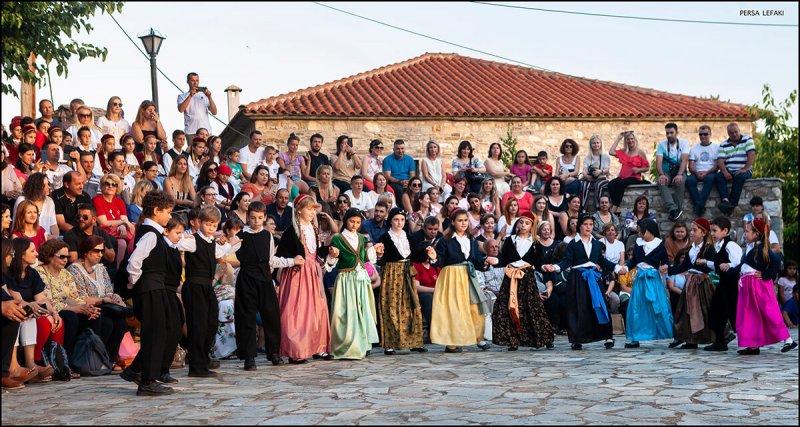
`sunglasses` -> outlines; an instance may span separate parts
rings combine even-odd
[[[384,149],[384,147],[382,146],[378,146],[373,148],[380,150]]]
[[[411,187],[421,187],[421,184],[417,183],[413,183],[415,184],[411,184]]]
[[[702,136],[708,136],[711,134],[707,133],[700,133],[697,135]]]
[[[117,187],[118,185],[117,183],[110,181],[108,181],[103,183],[104,186],[113,187]]]
[[[79,218],[80,219],[84,221],[88,221],[90,218],[90,216],[88,215],[82,214],[84,215],[80,215]]]
[[[105,250],[103,249],[94,248],[89,251],[92,253],[100,254]]]
[[[209,168],[208,167],[207,172],[211,173],[209,172],[213,172],[216,173],[217,172],[217,168]]]
[[[78,117],[83,118],[90,118],[92,117],[91,114],[78,114]]]
[[[341,199],[343,200],[338,200],[337,203],[340,204],[346,204],[350,202],[347,200]]]
[[[115,102],[110,105],[115,106],[121,107],[124,105],[121,103]]]
[[[69,255],[55,255],[55,257],[59,258],[61,260],[67,260],[69,259]]]

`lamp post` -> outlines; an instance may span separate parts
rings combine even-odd
[[[139,36],[137,36],[141,39],[146,51],[150,57],[151,78],[152,96],[152,100],[156,107],[156,110],[159,111],[157,83],[157,74],[156,57],[160,49],[162,42],[166,37],[157,32],[152,28],[150,28],[149,32]]]

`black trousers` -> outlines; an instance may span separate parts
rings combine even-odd
[[[723,273],[720,277],[720,281],[713,293],[709,309],[709,326],[715,332],[716,342],[720,343],[724,343],[726,338],[725,330],[728,322],[730,322],[731,327],[734,331],[736,327],[736,316],[738,297],[738,274],[728,275]]]
[[[191,370],[207,370],[210,363],[210,352],[215,340],[216,333],[218,326],[218,303],[211,284],[201,284],[188,279],[182,287],[182,298],[184,305],[186,320],[188,348],[187,361]]]
[[[631,185],[648,183],[648,181],[641,180],[631,177],[622,179],[616,178],[610,181],[607,187],[612,205],[619,207],[624,195],[625,188]]]
[[[553,286],[551,295],[548,299],[544,301],[544,306],[548,319],[556,332],[561,328],[565,328],[567,323],[566,316],[567,299],[566,298],[566,285],[561,285],[559,286]]]
[[[19,330],[20,324],[19,322],[12,321],[4,316],[0,315],[2,331],[1,330],[2,358],[2,376],[5,377],[9,375],[9,369],[14,346],[16,342]]]
[[[58,315],[62,318],[64,330],[64,347],[68,356],[72,355],[78,335],[87,328],[92,329],[102,340],[107,350],[109,357],[113,363],[117,360],[121,342],[128,329],[124,318],[114,318],[107,315],[103,314],[96,318],[91,320],[85,315],[68,310],[61,310]]]
[[[165,370],[169,369],[181,333],[180,312],[176,297],[171,297],[165,288],[134,294],[134,313],[141,323],[141,334],[140,349],[130,368],[133,372],[140,372],[143,381],[147,383],[159,378]]]
[[[279,301],[270,277],[258,277],[261,272],[240,271],[236,283],[236,296],[234,300],[234,321],[236,333],[237,353],[238,358],[244,360],[257,357],[256,328],[256,313],[260,313],[262,321],[267,353],[268,357],[279,354],[281,333]]]

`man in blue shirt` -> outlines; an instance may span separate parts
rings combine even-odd
[[[394,141],[393,150],[393,155],[385,157],[383,161],[383,170],[387,177],[390,185],[394,190],[396,199],[399,199],[407,186],[409,180],[415,176],[415,163],[413,158],[405,153],[405,142],[401,139]]]
[[[291,220],[293,212],[293,208],[288,206],[289,198],[289,193],[287,189],[284,188],[277,190],[275,202],[266,207],[266,212],[268,216],[274,216],[276,223],[276,237],[280,238],[286,229],[291,226]]]
[[[384,201],[378,201],[375,206],[373,216],[373,218],[365,220],[362,224],[361,233],[368,235],[372,243],[376,244],[381,236],[389,230],[389,223],[385,220],[389,209],[388,204]]]

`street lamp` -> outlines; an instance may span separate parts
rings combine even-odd
[[[149,33],[137,36],[141,39],[146,51],[150,57],[151,78],[152,96],[152,100],[156,107],[157,112],[159,110],[158,105],[157,74],[156,57],[160,49],[162,42],[166,37],[157,32],[152,28],[150,28]]]

